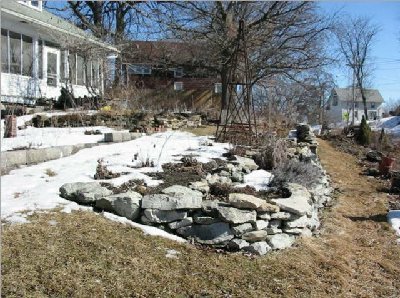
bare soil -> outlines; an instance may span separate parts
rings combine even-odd
[[[396,244],[396,236],[386,221],[387,195],[377,192],[381,181],[359,175],[360,169],[356,159],[351,155],[335,150],[328,142],[320,140],[320,157],[339,192],[334,206],[323,213],[323,225],[319,236],[300,240],[295,247],[283,251],[270,253],[264,257],[251,257],[238,254],[223,254],[200,249],[188,244],[181,244],[157,237],[146,236],[136,229],[112,222],[93,212],[54,213],[37,213],[31,217],[31,223],[22,225],[3,225],[2,246],[2,294],[6,297],[101,297],[105,296],[112,297],[400,297],[400,246]],[[180,253],[176,259],[166,257],[166,249],[175,249]]]

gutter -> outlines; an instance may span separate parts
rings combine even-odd
[[[69,31],[47,23],[28,16],[27,16],[6,8],[2,8],[1,11],[5,13],[9,14],[38,25],[61,32],[67,35],[71,35],[78,38],[85,40],[87,40],[95,44],[112,51],[117,52],[119,53],[120,51],[114,47],[101,42],[89,37],[84,31],[82,31],[82,35],[77,34]],[[71,26],[73,26],[72,23]]]

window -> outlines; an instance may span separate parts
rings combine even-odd
[[[48,52],[47,55],[47,85],[53,86],[57,86],[57,59],[58,57],[56,53]]]
[[[22,35],[22,54],[23,52],[22,59],[22,64],[23,62],[22,71],[22,75],[28,76],[32,76],[33,68],[33,49],[32,38],[24,35]]]
[[[217,95],[218,94],[222,93],[222,83],[215,83],[214,86],[214,91]]]
[[[175,68],[174,71],[174,76],[175,78],[179,78],[183,77],[183,68],[181,67],[177,67],[179,68]]]
[[[376,108],[376,104],[373,102],[371,102],[371,108],[374,109]]]
[[[355,108],[358,108],[358,102],[355,102],[354,105]]]
[[[9,31],[9,35],[10,55],[10,72],[13,73],[17,74],[21,74],[21,68],[22,64],[21,57],[21,34],[19,34]]]
[[[42,1],[18,1],[21,3],[28,6],[35,8],[35,9],[42,10]]]
[[[355,119],[359,120],[358,119],[358,111],[354,111],[354,115]]]
[[[38,75],[39,79],[42,79],[43,77],[43,45],[43,41],[41,40],[39,40],[38,45]]]
[[[92,85],[94,88],[98,88],[99,86],[99,61],[97,60],[93,60],[91,64],[92,68]]]
[[[76,62],[76,67],[77,79],[76,84],[79,85],[85,85],[85,59],[81,56],[77,55]]]
[[[152,70],[150,65],[141,65],[135,64],[137,65],[128,65],[127,69],[129,74],[146,75],[150,75]]]
[[[8,31],[3,29],[1,29],[1,71],[8,74],[9,70],[8,49]]]
[[[60,61],[61,59],[60,68],[60,74],[61,82],[66,83],[67,79],[67,69],[66,65],[67,53],[66,51],[62,50],[60,54]]]
[[[338,105],[338,98],[337,94],[334,94],[333,97],[333,104],[331,105],[336,106]]]
[[[71,81],[72,84],[76,84],[76,54],[74,53],[70,53],[69,56],[69,77]]]
[[[182,91],[183,89],[183,82],[174,82],[174,90],[177,91]]]

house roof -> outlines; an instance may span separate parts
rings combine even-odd
[[[343,101],[352,101],[353,95],[353,90],[352,86],[347,88],[334,88],[333,91],[337,94],[338,98],[338,100]],[[366,102],[373,102],[380,103],[384,102],[383,98],[380,93],[377,89],[364,89],[367,98]],[[362,102],[362,99],[360,89],[356,88],[355,89],[355,101],[358,102]]]
[[[20,3],[16,1],[1,1],[1,13],[4,15],[9,15],[20,19],[24,21],[49,30],[55,30],[58,32],[78,38],[95,44],[101,47],[109,50],[115,52],[119,51],[114,47],[101,41],[76,26],[72,23],[65,20],[45,10],[39,10]]]
[[[124,57],[128,63],[139,63],[150,64],[169,63],[178,65],[181,64],[194,63],[200,59],[200,52],[201,46],[194,44],[172,41],[132,41],[121,47],[124,52]]]

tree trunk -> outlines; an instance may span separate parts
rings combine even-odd
[[[366,103],[367,99],[365,95],[364,90],[361,88],[360,87],[362,99],[364,107],[364,115],[366,120],[368,120],[368,116],[367,101]]]

